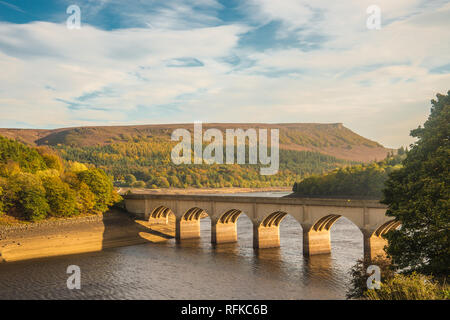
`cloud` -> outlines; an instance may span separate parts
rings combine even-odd
[[[366,9],[370,1],[347,1],[343,2],[286,0],[275,5],[273,1],[251,0],[237,7],[243,18],[222,24],[219,13],[225,6],[213,0],[150,2],[144,11],[134,2],[121,7],[119,1],[104,1],[87,14],[92,20],[105,10],[123,22],[136,16],[137,21],[126,23],[126,27],[103,28],[83,22],[81,30],[68,30],[63,23],[37,22],[22,24],[0,22],[0,125],[50,127],[103,124],[191,122],[197,120],[219,122],[341,122],[361,134],[393,147],[410,143],[409,131],[424,121],[429,111],[429,101],[438,92],[447,92],[450,75],[448,60],[450,53],[449,19],[450,5],[437,1],[378,1],[382,11],[382,29],[377,31],[366,29]],[[117,11],[123,7],[123,15]]]

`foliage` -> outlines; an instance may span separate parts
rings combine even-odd
[[[450,265],[450,157],[450,90],[447,95],[437,94],[438,101],[432,100],[431,114],[423,126],[411,131],[411,135],[419,140],[413,144],[404,161],[401,169],[391,173],[386,183],[383,202],[389,205],[387,215],[392,217],[401,222],[401,229],[387,233],[388,245],[387,252],[394,262],[399,268],[410,272],[414,271],[437,276],[448,276]]]
[[[95,196],[95,201],[94,210],[102,212],[106,211],[110,205],[112,205],[117,199],[111,179],[109,178],[103,170],[95,168],[82,171],[77,174],[78,179],[86,184]]]
[[[2,198],[4,197],[2,197],[3,193],[3,189],[0,185],[0,216],[4,214],[4,206]]]
[[[80,214],[102,212],[106,211],[110,205],[118,201],[120,197],[114,190],[111,180],[102,169],[90,168],[83,164],[72,162],[65,166],[61,158],[53,151],[48,148],[31,148],[18,142],[7,139],[0,136],[0,214],[12,214],[30,221],[35,221],[43,219],[49,216],[64,217]]]
[[[19,173],[9,179],[9,183],[15,187],[12,188],[18,192],[15,196],[15,205],[18,210],[22,212],[27,220],[36,221],[46,218],[50,209],[49,205],[46,199],[46,192],[39,177],[30,173]]]
[[[325,196],[348,197],[359,197],[379,199],[382,197],[382,191],[384,187],[384,183],[387,179],[389,173],[399,168],[403,155],[392,156],[382,161],[374,163],[362,165],[352,166],[337,169],[327,174],[319,176],[312,176],[305,179],[300,182],[294,184],[293,191],[300,196]]]
[[[58,177],[47,177],[42,180],[43,181],[43,185],[46,191],[46,198],[50,207],[50,215],[58,217],[67,216],[73,216],[76,212],[76,192],[70,188],[69,184],[65,183]]]
[[[396,274],[393,278],[381,283],[380,289],[374,289],[368,290],[364,293],[364,297],[370,300],[425,300],[448,299],[448,288],[442,287],[429,276],[427,276],[413,272],[411,275]]]
[[[67,145],[58,145],[57,149],[65,160],[93,164],[114,177],[115,185],[125,187],[134,186],[137,181],[144,181],[147,187],[174,187],[183,188],[191,186],[200,187],[253,187],[286,186],[292,185],[297,180],[313,174],[319,174],[342,166],[357,163],[343,160],[316,152],[280,150],[280,169],[278,174],[270,176],[259,175],[260,165],[174,165],[171,160],[170,153],[174,143],[157,137],[137,137],[124,142],[117,142],[106,145],[86,146],[78,147]],[[141,186],[141,182],[136,185]]]
[[[359,259],[355,265],[352,268],[350,272],[351,277],[351,281],[350,286],[347,292],[347,298],[352,299],[356,298],[356,299],[364,297],[364,295],[367,289],[367,280],[370,275],[366,273],[367,268],[371,265],[377,265],[380,269],[380,281],[384,282],[388,281],[394,277],[395,273],[390,261],[382,256],[379,256],[371,260],[367,259]]]
[[[32,149],[17,141],[11,140],[4,137],[0,136],[0,167],[3,167],[9,163],[7,162],[13,162],[17,163],[20,167],[22,171],[34,173],[39,170],[47,169],[47,166],[43,157],[38,153],[36,149]]]

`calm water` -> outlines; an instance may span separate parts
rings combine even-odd
[[[362,234],[357,227],[344,218],[339,219],[331,228],[332,251],[331,255],[323,255],[306,258],[302,256],[302,235],[301,226],[288,215],[280,225],[281,244],[280,248],[255,251],[252,247],[252,223],[244,214],[238,219],[238,244],[225,244],[214,247],[210,244],[210,218],[203,219],[201,223],[202,236],[200,240],[189,240],[177,245],[174,239],[164,243],[139,245],[119,248],[107,249],[101,252],[13,263],[0,265],[0,299],[261,299],[344,299],[349,280],[349,269],[363,254],[363,243]],[[68,290],[66,286],[68,265],[78,265],[81,269],[81,290]]]

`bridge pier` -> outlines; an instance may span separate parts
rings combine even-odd
[[[227,222],[215,221],[211,220],[211,242],[215,244],[228,243],[237,242],[237,222]]]
[[[186,220],[182,218],[177,217],[176,220],[176,240],[179,241],[185,239],[190,239],[199,238],[200,236],[200,220]]]
[[[303,229],[303,255],[307,256],[314,255],[323,254],[327,254],[331,253],[330,231],[325,229],[316,231],[313,227],[303,227],[302,225]]]
[[[253,247],[258,249],[280,247],[279,226],[267,226],[262,225],[254,225],[253,236]]]
[[[378,236],[372,233],[367,231],[363,231],[364,239],[364,257],[369,260],[372,260],[378,256],[386,257],[386,252],[384,251],[384,247],[388,244],[387,240],[382,237],[383,236]]]

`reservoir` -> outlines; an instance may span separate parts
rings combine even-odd
[[[307,257],[302,255],[302,230],[300,225],[292,216],[287,216],[280,225],[281,248],[254,250],[252,244],[252,222],[242,214],[237,223],[238,233],[238,243],[212,245],[210,235],[211,227],[209,217],[201,220],[201,239],[185,240],[178,244],[173,238],[161,243],[153,243],[106,249],[98,252],[0,264],[0,299],[345,299],[345,295],[350,279],[349,271],[359,258],[363,257],[363,237],[361,231],[350,221],[342,217],[331,228],[332,253]],[[81,290],[69,290],[65,284],[69,276],[66,272],[68,265],[78,265],[81,270]],[[283,196],[287,193],[253,193],[259,196]]]

